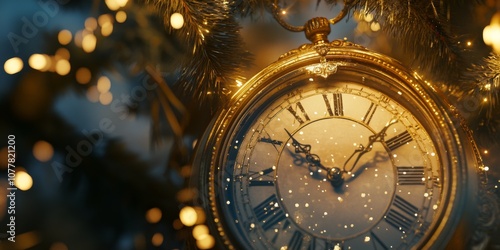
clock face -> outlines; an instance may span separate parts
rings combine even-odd
[[[212,167],[215,208],[228,236],[241,247],[257,249],[370,249],[409,248],[421,245],[426,239],[439,218],[442,204],[445,168],[440,158],[442,153],[425,115],[413,105],[403,91],[382,87],[383,79],[359,73],[340,70],[328,78],[318,77],[305,74],[290,74],[277,80],[281,84],[270,92],[263,91],[249,102],[237,117],[218,150],[218,163]]]

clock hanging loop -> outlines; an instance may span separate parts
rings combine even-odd
[[[350,5],[350,0],[344,0],[344,6],[340,13],[336,17],[329,19],[325,17],[315,17],[307,21],[305,25],[297,26],[293,25],[284,20],[281,14],[282,12],[279,6],[279,0],[274,0],[272,7],[272,12],[273,16],[278,23],[284,28],[290,31],[295,32],[304,32],[307,39],[314,44],[328,43],[328,36],[331,31],[330,25],[334,25],[344,18],[348,14]]]

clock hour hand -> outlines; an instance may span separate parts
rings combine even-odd
[[[324,170],[329,171],[329,169],[323,166],[321,163],[320,157],[316,154],[312,154],[311,151],[311,145],[307,144],[303,144],[297,141],[287,129],[285,129],[286,133],[288,134],[292,141],[292,145],[295,149],[295,153],[300,153],[305,154],[307,162],[312,166],[323,169]]]
[[[303,144],[297,141],[288,130],[285,129],[286,132],[292,140],[292,145],[295,149],[295,153],[302,153],[306,155],[306,159],[309,163],[309,170],[316,172],[310,168],[313,167],[320,168],[327,171],[327,177],[331,182],[334,187],[338,187],[343,183],[342,174],[342,170],[336,167],[328,168],[322,165],[319,156],[315,154],[311,154],[311,146],[307,144]]]

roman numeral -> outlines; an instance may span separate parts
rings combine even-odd
[[[287,109],[295,118],[300,124],[302,124],[306,121],[310,121],[310,119],[306,112],[305,112],[304,108],[300,102],[297,102],[296,105],[300,111],[302,115],[302,117],[291,107],[293,106],[289,106]]]
[[[311,237],[311,239],[309,243],[309,245],[307,249],[308,250],[316,250],[316,239],[315,237]]]
[[[274,184],[274,176],[270,173],[274,173],[275,167],[271,167],[266,169],[256,172],[258,171],[249,171],[248,175],[249,185],[250,186],[273,186]]]
[[[290,222],[289,220],[285,220],[285,221],[282,226],[281,229],[281,230],[285,230],[290,226]],[[277,240],[280,235],[280,234],[279,230],[277,233],[275,233],[271,241],[274,245],[275,244]]]
[[[433,176],[432,179],[433,187],[437,188],[441,188],[441,182],[439,177],[437,176]]]
[[[370,231],[370,235],[372,240],[371,241],[373,245],[373,249],[385,249],[383,250],[389,249],[387,245],[372,231]]]
[[[388,148],[392,151],[402,146],[411,141],[412,141],[412,138],[408,131],[405,131],[386,141],[386,144]]]
[[[271,138],[267,138],[263,137],[264,138],[260,138],[259,141],[260,142],[270,143],[271,144],[281,146],[283,143],[283,141],[273,140]]]
[[[417,166],[413,167],[409,166],[398,166],[397,169],[398,184],[401,185],[425,185],[424,181],[425,179],[424,174],[425,170],[423,166]]]
[[[377,104],[371,103],[370,106],[367,111],[363,118],[363,122],[368,125],[373,117],[374,114],[378,106]]]
[[[256,186],[274,186],[274,181],[266,180],[250,180],[249,182],[249,186],[253,187]]]
[[[327,95],[325,94],[322,95],[329,115],[332,116],[343,116],[344,114],[343,107],[343,103],[342,94],[340,93],[333,93],[333,109],[331,105]]]
[[[284,212],[278,205],[277,196],[273,194],[258,205],[253,209],[257,220],[262,223],[262,227],[265,231],[271,228],[276,225],[280,222],[286,219],[286,216]]]
[[[393,204],[394,207],[390,209],[388,213],[385,217],[386,222],[387,222],[391,225],[397,229],[401,231],[408,232],[416,218],[418,212],[418,208],[412,204],[400,197],[400,196],[396,195]],[[397,208],[398,210],[394,209]]]
[[[295,231],[293,235],[288,244],[288,246],[287,250],[289,249],[292,250],[297,250],[301,249],[301,248],[303,241],[303,237],[304,237],[303,233],[297,230],[298,231]]]

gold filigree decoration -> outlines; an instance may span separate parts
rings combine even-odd
[[[319,76],[320,76],[326,79],[328,76],[336,73],[338,68],[339,63],[337,63],[332,61],[328,61],[323,57],[322,59],[321,57],[321,62],[317,64],[313,64],[307,67],[306,68],[306,69],[309,74],[313,74]]]

